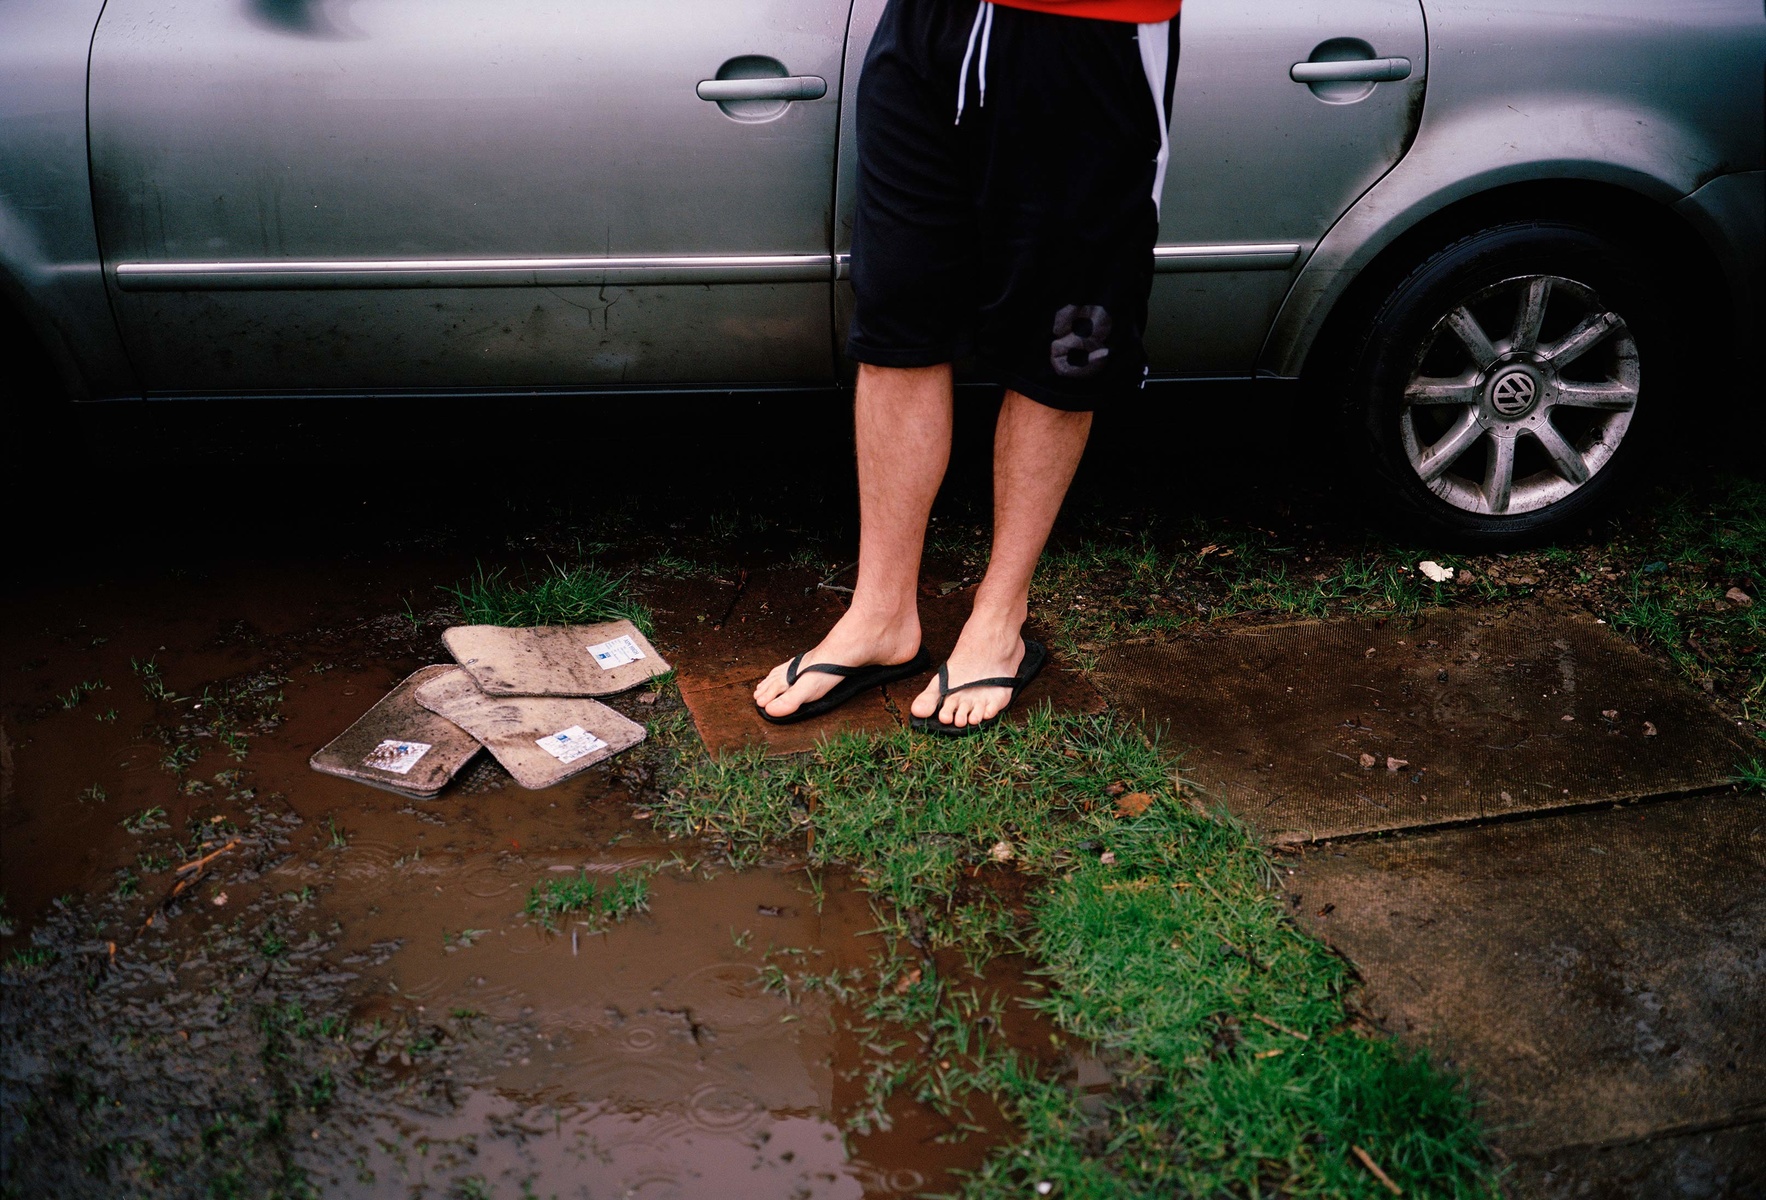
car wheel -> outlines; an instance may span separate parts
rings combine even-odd
[[[1367,321],[1350,362],[1347,393],[1355,436],[1383,496],[1423,532],[1455,543],[1488,547],[1534,540],[1581,525],[1620,494],[1642,447],[1638,421],[1650,416],[1641,383],[1648,372],[1652,401],[1662,393],[1672,357],[1663,309],[1632,256],[1594,230],[1566,224],[1519,223],[1481,231],[1434,254],[1403,279]]]

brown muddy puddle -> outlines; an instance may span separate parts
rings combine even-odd
[[[417,665],[446,659],[436,641],[445,617],[399,617],[404,598],[464,572],[433,560],[399,576],[365,565],[324,572],[266,568],[211,582],[165,580],[12,601],[4,630],[4,798],[0,800],[0,885],[10,926],[0,956],[46,946],[61,968],[6,968],[7,1104],[31,1089],[40,1037],[139,1040],[139,1062],[91,1084],[147,1109],[196,1101],[164,1092],[165,1061],[250,1094],[270,1088],[227,1025],[280,1004],[335,1022],[311,1042],[336,1060],[336,1098],[289,1110],[287,1155],[328,1196],[862,1197],[950,1190],[1009,1130],[982,1101],[964,1119],[974,1132],[896,1095],[888,1129],[855,1135],[847,1123],[866,1102],[858,1006],[802,986],[804,976],[863,978],[883,949],[867,896],[836,872],[815,880],[790,863],[738,872],[701,860],[698,846],[662,840],[643,818],[661,750],[654,740],[547,791],[523,791],[482,753],[437,800],[417,801],[309,771],[306,759]],[[648,876],[649,909],[602,929],[565,915],[550,932],[522,912],[532,887],[580,874]],[[1050,1031],[1016,1002],[1026,985],[998,963],[986,985],[1007,997],[1005,1040],[1047,1057]],[[88,971],[86,1034],[38,1018],[61,1002],[44,992],[73,963]],[[629,695],[613,702],[626,716],[691,737],[676,696],[646,708]],[[88,1168],[59,1194],[106,1195],[133,1167]],[[13,1164],[22,1181],[54,1175],[27,1152]],[[179,873],[177,865],[220,851],[202,871]],[[65,703],[75,685],[102,680],[103,686]]]
[[[520,919],[521,904],[538,871],[605,873],[636,862],[564,856],[473,856],[362,871],[375,879],[370,910],[339,944],[345,961],[371,960],[397,938],[403,944],[371,978],[385,990],[358,1003],[356,1018],[394,1024],[410,1016],[437,1041],[453,1041],[439,1089],[403,1113],[385,1115],[330,1148],[314,1166],[336,1195],[403,1196],[419,1185],[450,1181],[463,1169],[487,1182],[546,1194],[652,1196],[851,1196],[921,1191],[943,1180],[944,1167],[973,1164],[967,1149],[898,1143],[850,1154],[838,1119],[849,1083],[839,1075],[856,1061],[825,997],[787,998],[765,986],[767,963],[822,973],[864,968],[871,915],[863,898],[839,887],[825,892],[820,911],[800,883],[779,871],[658,873],[651,880],[651,911],[602,932],[574,921],[549,934]],[[439,1098],[445,1111],[418,1116],[421,1108]],[[325,1170],[340,1157],[352,1168]]]

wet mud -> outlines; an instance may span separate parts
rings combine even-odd
[[[879,1125],[865,1119],[867,1044],[858,1017],[883,947],[869,899],[853,880],[782,862],[738,873],[651,829],[647,804],[689,719],[677,695],[629,693],[609,703],[651,729],[650,741],[547,790],[526,791],[481,752],[435,800],[416,800],[310,770],[307,759],[412,670],[445,659],[435,581],[463,577],[467,564],[435,553],[387,567],[350,561],[70,585],[12,601],[5,619],[0,870],[4,899],[0,1137],[9,1145],[8,1195],[297,1194],[307,1185],[328,1196],[880,1196],[948,1190],[1006,1134],[1001,1115],[976,1104],[960,1123],[895,1096]],[[536,888],[642,879],[645,906],[616,921],[528,911]],[[1007,1003],[1006,1040],[1048,1056],[1048,1030],[1020,1005]],[[717,600],[718,583],[693,583],[656,607],[696,613]],[[995,962],[986,985],[1009,1001],[1029,994],[1013,962]]]

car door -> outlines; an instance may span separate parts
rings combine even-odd
[[[666,5],[568,0],[109,0],[92,44],[90,134],[96,214],[117,316],[134,364],[151,392],[295,392],[824,383],[832,377],[829,214],[847,0],[670,0]]]
[[[1249,375],[1277,310],[1301,265],[1333,223],[1401,157],[1420,117],[1425,71],[1426,40],[1420,0],[1186,0],[1180,18],[1180,50],[1171,117],[1171,157],[1162,202],[1147,346],[1154,377]],[[843,269],[849,249],[856,168],[853,109],[859,65],[885,0],[857,0],[848,58],[836,249]],[[850,289],[842,287],[835,298],[842,323],[850,317]],[[1308,84],[1308,74],[1339,76]]]
[[[1300,267],[1335,221],[1403,155],[1420,119],[1426,73],[1426,34],[1420,0],[1186,0],[1181,16],[1181,45],[1172,110],[1171,157],[1163,198],[1147,346],[1154,376],[1248,375],[1282,300]]]

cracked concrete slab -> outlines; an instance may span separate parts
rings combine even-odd
[[[1184,774],[1270,838],[1297,840],[1470,821],[1601,801],[1687,793],[1725,784],[1744,753],[1733,728],[1698,694],[1603,624],[1583,613],[1529,605],[1504,611],[1436,609],[1400,619],[1353,619],[1201,631],[1167,643],[1117,647],[1104,654],[1093,679],[1118,709],[1164,729],[1165,744],[1185,750]]]
[[[1469,1072],[1494,1142],[1516,1160],[1516,1189],[1527,1195],[1745,1194],[1740,1192],[1564,1192],[1552,1179],[1603,1179],[1601,1163],[1641,1179],[1666,1168],[1626,1144],[1710,1134],[1718,1159],[1694,1170],[1712,1179],[1747,1177],[1724,1154],[1761,1149],[1766,1109],[1766,797],[1734,793],[1413,835],[1324,844],[1279,861],[1283,888],[1300,923],[1354,963],[1364,983],[1363,1006],[1385,1029],[1428,1045],[1444,1062]]]
[[[1510,1191],[1518,1196],[1546,1200],[1634,1200],[1669,1196],[1689,1200],[1757,1200],[1766,1194],[1766,1117],[1766,1112],[1715,1128],[1675,1132],[1611,1146],[1565,1148],[1519,1158],[1512,1167]]]

